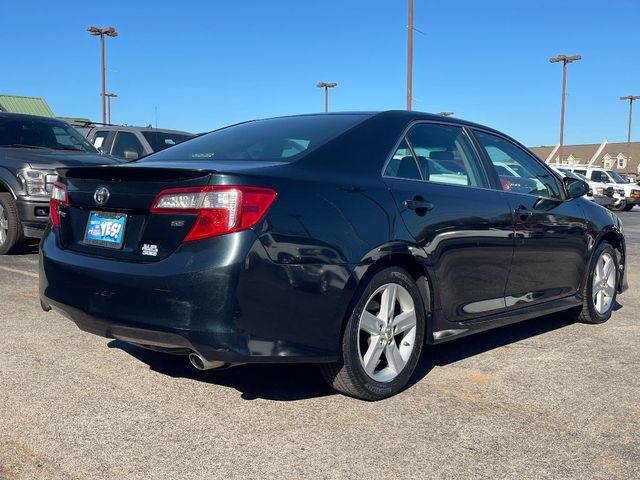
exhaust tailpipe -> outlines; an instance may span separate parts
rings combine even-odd
[[[199,354],[195,352],[191,352],[189,355],[189,360],[192,366],[198,370],[204,370],[215,369],[223,367],[227,364],[221,361],[209,361]]]

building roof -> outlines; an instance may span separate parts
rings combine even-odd
[[[7,95],[0,94],[0,111],[12,113],[21,113],[54,118],[55,115],[43,98],[37,97],[31,97]]]
[[[602,150],[598,153],[601,144],[590,144],[568,145],[563,145],[561,161],[557,150],[548,163],[556,163],[559,159],[561,164],[588,164],[597,152],[598,154],[592,165],[595,167],[601,167],[610,168],[620,173],[628,174],[636,176],[640,175],[640,142],[631,142],[629,145],[625,142],[616,142],[612,143],[607,143]],[[538,146],[529,149],[544,161],[547,161],[556,146]]]

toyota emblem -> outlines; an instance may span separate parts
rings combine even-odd
[[[99,186],[96,190],[93,197],[96,204],[100,206],[101,206],[105,205],[108,201],[110,197],[110,193],[108,189],[103,186]]]

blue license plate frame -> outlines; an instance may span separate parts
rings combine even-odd
[[[84,243],[112,249],[121,249],[124,243],[127,220],[127,214],[109,212],[91,211],[88,218],[84,238]]]

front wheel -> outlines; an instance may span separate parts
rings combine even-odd
[[[22,224],[19,219],[15,202],[10,193],[0,193],[0,255],[11,253],[17,253],[23,249],[25,245],[25,238],[23,234]]]
[[[615,211],[617,212],[625,210],[627,207],[627,205],[626,200],[622,200],[619,204],[615,205],[615,204],[610,206],[609,208],[613,211]]]
[[[628,203],[624,208],[623,210],[626,211],[631,211],[634,207],[635,205],[633,204],[629,205]]]
[[[380,271],[373,275],[359,295],[347,321],[341,344],[341,358],[336,364],[319,365],[324,378],[335,389],[347,395],[366,400],[379,400],[396,394],[405,386],[414,371],[422,349],[425,331],[425,310],[420,293],[412,277],[403,269],[392,267]]]
[[[616,301],[618,282],[618,266],[617,253],[608,242],[602,242],[596,249],[592,258],[587,279],[583,288],[583,307],[578,313],[577,319],[584,323],[597,324],[606,322],[611,316]]]

